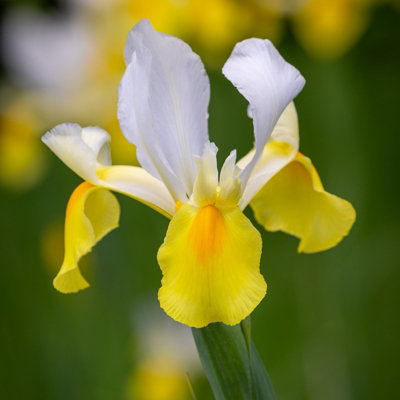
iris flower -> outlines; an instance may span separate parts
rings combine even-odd
[[[65,228],[65,259],[53,285],[60,291],[66,293],[75,292],[88,286],[78,267],[78,262],[101,238],[118,225],[120,211],[117,200],[110,190],[125,194],[145,204],[171,219],[164,241],[156,256],[163,275],[158,297],[161,306],[170,317],[188,326],[199,327],[219,321],[229,325],[237,324],[252,312],[266,294],[266,283],[259,270],[262,243],[260,234],[242,211],[250,203],[257,219],[268,231],[282,230],[300,238],[299,252],[315,252],[334,246],[347,234],[356,216],[350,203],[326,192],[310,160],[297,152],[299,144],[297,114],[292,100],[302,89],[305,82],[298,70],[284,60],[270,41],[252,38],[238,43],[223,68],[223,73],[249,102],[249,112],[254,124],[255,148],[237,163],[235,150],[231,152],[218,174],[215,144],[209,141],[207,123],[210,92],[209,81],[200,58],[181,40],[155,31],[147,20],[142,20],[129,33],[125,49],[126,69],[119,88],[118,115],[122,131],[129,142],[135,145],[140,166],[113,166],[111,162],[108,133],[97,127],[82,128],[76,124],[60,124],[43,136],[44,143],[68,166],[85,180],[73,193],[67,206]]]

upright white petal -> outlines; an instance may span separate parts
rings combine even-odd
[[[217,159],[216,157],[218,149],[214,143],[207,142],[204,147],[202,157],[195,157],[198,169],[198,172],[195,181],[191,199],[196,205],[201,207],[215,202],[217,196],[218,178]]]
[[[236,87],[239,91],[249,102],[249,110],[253,120],[256,150],[253,158],[242,172],[241,178],[243,187],[245,186],[252,170],[261,156],[265,145],[275,125],[283,111],[289,103],[303,88],[305,80],[296,68],[286,62],[269,40],[253,39],[247,39],[237,44],[223,68],[223,73]]]
[[[233,150],[227,158],[224,163],[221,170],[219,184],[218,204],[222,206],[236,206],[240,200],[241,194],[241,187],[240,174],[241,170],[236,163],[236,150]]]
[[[201,156],[205,144],[208,140],[207,124],[209,96],[210,96],[209,81],[200,58],[182,40],[155,32],[148,20],[141,20],[129,34],[125,50],[126,71],[120,85],[118,113],[122,130],[129,141],[137,146],[138,159],[142,166],[153,175],[163,180],[177,200],[186,201],[192,190],[197,171],[193,156]]]
[[[110,138],[107,132],[97,127],[90,127],[82,128],[77,124],[60,124],[42,136],[42,140],[63,162],[83,179],[95,185],[114,190],[134,198],[159,211],[170,218],[174,214],[175,203],[164,183],[151,175],[142,168],[131,166],[111,166],[111,160],[109,144]]]
[[[186,192],[182,183],[172,170],[166,161],[163,152],[162,143],[156,140],[156,135],[153,120],[148,101],[149,97],[150,83],[149,74],[152,57],[149,51],[146,48],[142,47],[135,52],[123,76],[119,89],[119,93],[118,114],[122,131],[130,142],[136,145],[136,152],[137,158],[144,169],[145,169],[154,177],[163,181],[174,198],[183,202],[186,201]]]

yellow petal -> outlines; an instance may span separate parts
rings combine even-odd
[[[72,194],[68,203],[66,214],[65,229],[65,254],[63,264],[58,274],[53,282],[55,288],[63,293],[70,293],[79,291],[89,286],[85,279],[81,275],[78,264],[81,257],[91,251],[92,247],[103,237],[110,231],[118,226],[120,211],[119,205],[116,197],[107,190],[94,186],[87,182],[82,182],[75,190]]]
[[[250,203],[254,211],[257,221],[270,231],[276,231],[280,230],[293,235],[301,239],[299,244],[298,251],[308,253],[321,251],[335,246],[343,237],[347,235],[355,220],[355,210],[349,202],[325,191],[323,187],[317,172],[313,166],[310,159],[298,153],[295,159],[270,179]]]
[[[239,207],[221,209],[211,205],[199,208],[186,204],[179,208],[170,223],[165,240],[158,253],[158,261],[163,273],[162,286],[159,291],[160,305],[170,317],[181,323],[195,327],[203,327],[212,322],[222,322],[229,325],[235,325],[251,313],[266,293],[266,284],[259,270],[262,243],[260,234],[240,210]]]

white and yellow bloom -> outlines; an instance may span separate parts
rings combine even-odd
[[[346,235],[354,221],[355,214],[351,204],[325,192],[318,176],[309,159],[299,154],[297,116],[292,100],[301,90],[305,81],[299,72],[284,60],[269,40],[250,39],[237,43],[222,72],[249,102],[249,113],[254,123],[255,149],[237,163],[235,150],[230,153],[218,175],[216,156],[218,147],[209,141],[207,128],[208,106],[210,94],[209,81],[199,57],[182,40],[155,32],[148,20],[143,20],[130,31],[125,50],[126,69],[120,85],[118,115],[124,136],[137,147],[137,157],[142,167],[111,166],[108,134],[100,128],[83,128],[75,124],[60,124],[45,135],[42,139],[59,158],[85,180],[72,194],[67,210],[65,230],[65,260],[54,282],[55,287],[62,292],[75,292],[88,286],[78,269],[79,258],[90,250],[98,240],[119,224],[119,204],[108,189],[126,194],[148,205],[171,219],[166,236],[157,256],[163,275],[159,296],[161,307],[176,321],[195,327],[202,327],[212,322],[220,321],[230,325],[237,324],[252,312],[266,294],[266,284],[259,270],[262,237],[242,211],[250,203],[263,226],[269,230],[282,230],[301,238],[299,251],[312,252],[332,247]]]

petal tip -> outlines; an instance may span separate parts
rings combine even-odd
[[[53,285],[55,289],[64,294],[76,293],[81,290],[85,289],[90,286],[87,281],[83,277],[80,272],[79,268],[77,266],[72,269],[67,270],[69,271],[59,273],[53,280]]]
[[[163,286],[159,289],[158,296],[160,306],[168,316],[177,322],[193,328],[203,328],[212,323],[223,322],[225,325],[234,326],[238,324],[251,314],[264,298],[267,292],[267,284],[261,274],[260,274],[257,280],[257,290],[254,290],[253,297],[242,304],[242,312],[236,308],[235,313],[222,315],[213,316],[211,312],[207,315],[198,316],[195,311],[190,315],[186,314],[181,308],[180,305],[172,301],[167,290],[163,290]]]
[[[342,214],[337,217],[342,219],[342,229],[336,236],[332,236],[331,240],[323,242],[316,244],[312,241],[306,240],[309,238],[302,238],[298,246],[297,251],[299,253],[310,254],[328,250],[334,247],[340,243],[345,237],[349,235],[350,231],[354,224],[356,219],[356,212],[352,204],[348,201],[337,197],[332,195],[334,197],[341,203],[342,207]]]
[[[57,125],[45,133],[41,138],[42,142],[46,144],[47,145],[49,145],[54,137],[66,136],[70,133],[72,132],[81,131],[82,127],[78,124],[74,123],[63,123]]]

